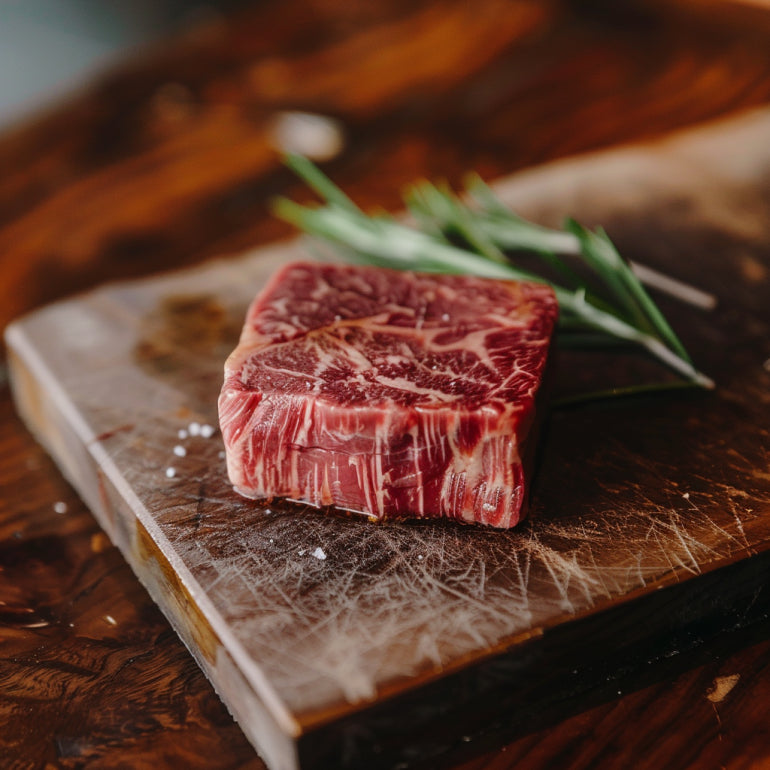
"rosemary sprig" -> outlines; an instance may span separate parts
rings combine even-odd
[[[634,273],[602,230],[591,231],[568,219],[565,231],[550,230],[526,221],[510,211],[478,177],[472,178],[467,187],[473,205],[469,205],[450,189],[426,182],[413,187],[404,198],[417,227],[411,227],[384,214],[371,216],[364,213],[310,161],[299,155],[288,155],[286,164],[326,201],[321,207],[305,207],[283,198],[275,202],[275,214],[309,234],[331,242],[349,258],[366,263],[412,270],[476,274],[483,277],[533,281],[551,284],[560,306],[559,330],[562,343],[585,339],[586,334],[638,345],[692,385],[712,389],[713,381],[695,368],[684,347]],[[556,278],[546,278],[534,269],[525,269],[513,263],[510,253],[523,251],[536,255]],[[585,280],[564,257],[579,257],[592,280]]]

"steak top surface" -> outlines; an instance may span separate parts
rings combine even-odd
[[[494,281],[467,276],[413,273],[379,268],[317,263],[293,263],[279,272],[252,305],[239,347],[228,363],[228,373],[238,375],[244,388],[306,394],[340,404],[399,405],[433,408],[450,406],[466,410],[514,404],[519,409],[527,410],[537,390],[557,312],[556,301],[550,287],[532,283]]]

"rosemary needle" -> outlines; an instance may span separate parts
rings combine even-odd
[[[611,342],[623,341],[640,347],[693,386],[714,388],[713,381],[695,368],[684,347],[629,265],[602,230],[592,231],[569,219],[564,231],[551,230],[526,221],[508,209],[478,177],[472,177],[467,186],[470,204],[447,187],[424,182],[414,186],[405,196],[406,205],[416,224],[413,228],[386,215],[366,215],[310,161],[300,155],[288,155],[285,163],[325,201],[320,207],[305,207],[282,197],[274,205],[275,214],[307,233],[341,248],[347,257],[370,264],[429,272],[467,273],[492,278],[535,281],[552,285],[560,307],[559,330],[563,344],[599,335]],[[540,260],[548,278],[535,268],[516,266],[510,253],[527,252]],[[573,269],[566,257],[579,258],[582,272]]]

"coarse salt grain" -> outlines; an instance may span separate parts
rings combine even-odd
[[[174,478],[176,474],[176,470],[172,467],[167,467],[169,468],[166,468],[165,474],[167,478]]]
[[[117,621],[110,615],[105,615],[104,618],[109,624],[115,626],[117,625]]]
[[[178,432],[178,438],[180,439],[184,439],[188,437],[188,431],[184,429],[180,429]]]
[[[321,560],[325,560],[327,558],[326,554],[322,548],[321,547],[317,547],[313,552],[313,556],[317,559]]]
[[[201,425],[200,435],[204,438],[208,438],[212,437],[215,431],[214,427],[208,424]]]
[[[180,445],[178,445],[174,447],[173,451],[174,455],[179,456],[177,457],[182,457],[186,456],[186,448]]]
[[[188,431],[190,436],[199,436],[201,432],[201,427],[200,423],[196,422],[191,422],[188,426]]]
[[[68,508],[67,504],[62,501],[58,501],[54,503],[53,508],[54,512],[58,514],[63,514],[67,512]]]

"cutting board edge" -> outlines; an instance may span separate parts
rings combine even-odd
[[[125,487],[120,475],[96,438],[79,419],[66,398],[57,388],[50,372],[28,344],[24,318],[7,326],[4,335],[8,353],[9,383],[17,412],[35,439],[49,454],[66,479],[83,499],[99,524],[122,555],[155,604],[159,607],[246,735],[272,770],[298,770],[297,745],[300,727],[275,694],[271,706],[243,672],[236,659],[210,623],[198,602],[202,592],[194,579],[173,581],[168,579],[175,574],[166,554],[155,538],[158,534],[149,514],[142,516],[140,511],[132,510],[131,515],[121,515],[117,508],[122,503],[118,486]],[[182,607],[189,611],[192,602],[195,606],[196,618],[207,624],[197,628],[185,623]],[[44,379],[51,380],[53,392],[43,399]],[[47,312],[71,301],[66,300],[38,311]],[[117,486],[111,475],[117,475]]]

